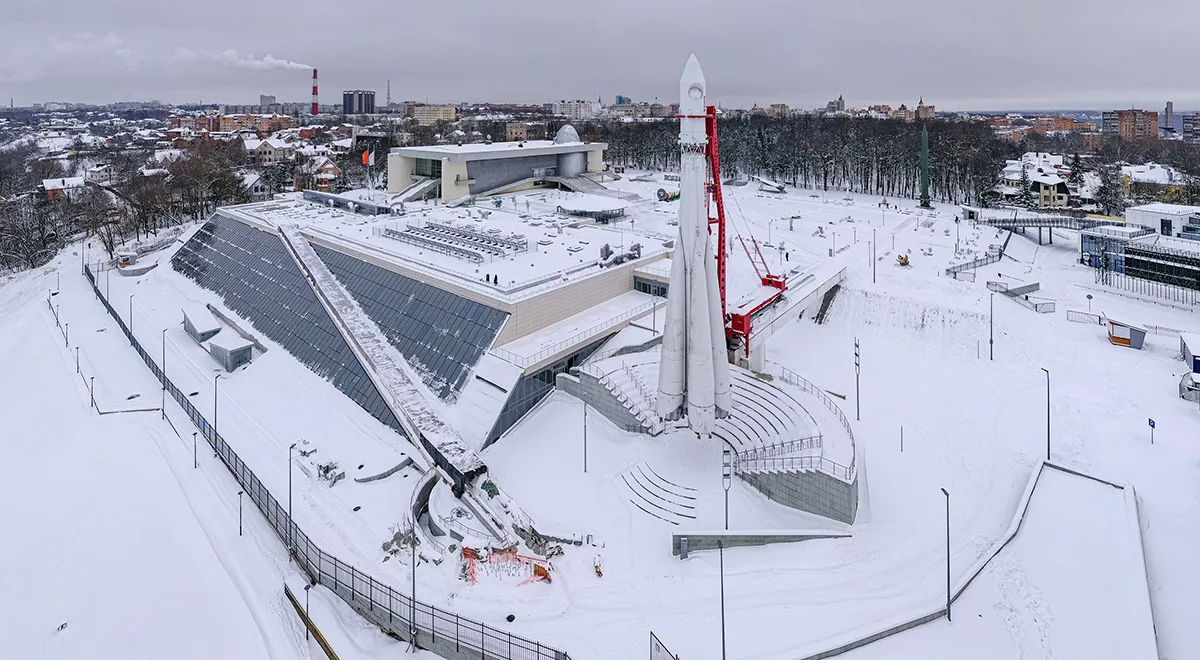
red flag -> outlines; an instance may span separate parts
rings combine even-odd
[[[369,151],[364,151],[362,155],[362,165],[373,165],[373,158]]]

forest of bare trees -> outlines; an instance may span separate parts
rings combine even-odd
[[[779,118],[754,115],[719,120],[718,129],[723,175],[756,175],[803,187],[915,198],[919,195],[921,124],[895,121],[806,116]],[[1014,158],[1022,151],[1014,144],[996,139],[984,123],[935,121],[928,123],[931,149],[931,191],[934,198],[953,203],[974,203],[995,186],[1006,158]],[[609,143],[608,159],[615,164],[639,168],[671,170],[678,166],[677,122],[583,124],[581,134]]]

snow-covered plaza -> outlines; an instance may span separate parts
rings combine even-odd
[[[930,622],[845,652],[845,658],[1187,658],[1200,648],[1195,550],[1200,539],[1200,409],[1178,397],[1180,332],[1200,332],[1194,307],[1160,304],[1102,287],[1080,260],[1079,232],[1057,228],[1052,243],[962,220],[957,206],[790,187],[776,194],[755,181],[723,187],[729,222],[727,284],[731,303],[762,284],[741,243],[757,240],[770,271],[796,284],[734,387],[763,393],[762,414],[750,395],[711,439],[636,415],[653,404],[666,299],[631,285],[653,279],[676,229],[677,202],[657,201],[657,189],[679,187],[660,173],[628,173],[603,185],[631,196],[610,225],[565,215],[578,193],[531,189],[458,207],[410,202],[403,217],[359,215],[292,199],[225,210],[220,232],[201,222],[138,261],[158,266],[139,276],[102,268],[99,248],[77,244],[44,268],[0,280],[1,449],[11,470],[1,486],[5,574],[0,605],[0,645],[19,657],[324,657],[284,593],[285,581],[303,602],[306,570],[204,440],[203,431],[164,389],[117,324],[120,318],[149,356],[322,551],[420,603],[485,625],[495,639],[536,640],[539,649],[508,658],[553,658],[541,645],[578,660],[645,657],[651,634],[681,658],[765,660],[801,660],[925,618]],[[723,449],[765,454],[771,442],[814,439],[788,456],[839,467],[855,491],[852,524],[784,505],[739,473],[723,488]],[[369,291],[403,263],[482,309],[440,297],[425,313],[508,319],[461,330],[470,355],[437,335],[403,335],[383,321],[396,300]],[[310,590],[312,619],[342,658],[394,656],[406,649],[323,584]],[[224,333],[252,337],[253,359],[230,373],[185,331],[182,309],[213,308]],[[253,286],[211,283],[237,274],[203,249],[240,250],[281,293],[305,289],[304,306]],[[827,538],[675,554],[675,537],[725,535],[736,535],[793,534]],[[1068,321],[1068,309],[1150,328],[1142,351],[1111,344],[1104,326]],[[630,428],[580,398],[588,382],[629,403]],[[502,537],[514,542],[518,559],[506,564],[463,555]],[[479,262],[464,261],[439,235],[448,231],[494,251]],[[1003,244],[1003,259],[972,270],[972,282],[945,273]],[[1045,314],[995,291],[1036,283]],[[233,230],[287,247],[268,257],[239,248]],[[626,291],[586,301],[620,269]],[[329,353],[321,340],[353,334],[344,354]],[[551,548],[532,548],[523,527],[535,528]],[[943,616],[948,578],[956,595],[950,622]],[[410,525],[421,542],[415,554],[402,538]],[[437,465],[418,434],[450,459]],[[386,422],[396,407],[412,418]],[[395,299],[425,296],[415,287]]]

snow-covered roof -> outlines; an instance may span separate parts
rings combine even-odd
[[[243,188],[251,188],[261,180],[261,175],[255,172],[246,171],[239,173],[242,183]]]
[[[1200,214],[1200,206],[1195,206],[1171,204],[1156,202],[1154,203],[1127,208],[1126,211],[1138,211],[1157,214],[1178,216],[1193,215]]]
[[[406,157],[456,161],[466,161],[483,160],[592,151],[601,151],[607,148],[607,143],[585,143],[581,142],[563,143],[547,140],[529,140],[524,141],[463,144],[436,145],[416,147],[404,147],[394,148],[390,151]]]
[[[223,328],[217,321],[215,317],[205,305],[199,304],[187,304],[182,309],[185,317],[198,332],[202,334],[210,332],[218,332]]]
[[[1125,166],[1121,168],[1122,174],[1128,177],[1132,182],[1137,183],[1164,185],[1177,184],[1182,182],[1182,178],[1171,166],[1154,163],[1148,163],[1144,165]]]
[[[156,150],[154,153],[154,160],[160,164],[170,162],[180,159],[183,155],[183,151],[178,149],[166,149],[162,150]]]
[[[208,340],[208,343],[227,352],[232,352],[253,346],[253,342],[247,340],[234,332],[221,332]]]
[[[42,180],[42,185],[43,189],[48,191],[53,190],[63,190],[83,187],[86,185],[84,177],[65,177],[67,178],[47,179]]]

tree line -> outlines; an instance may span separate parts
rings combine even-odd
[[[753,115],[718,119],[718,136],[723,176],[761,176],[800,187],[914,198],[920,195],[921,123],[891,120],[836,117],[798,116],[783,118]],[[986,203],[989,193],[996,185],[1006,159],[1018,157],[1023,150],[1016,145],[996,138],[984,123],[934,120],[927,123],[930,137],[930,174],[931,196],[948,203]],[[580,134],[609,144],[607,155],[612,164],[642,169],[670,170],[679,168],[678,123],[671,121],[607,123],[586,122],[580,126]]]

